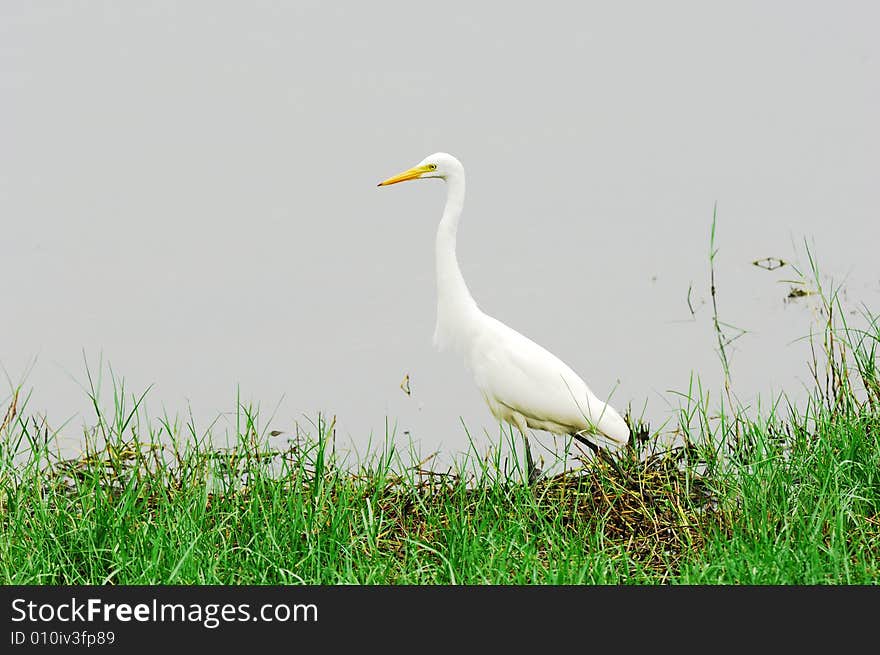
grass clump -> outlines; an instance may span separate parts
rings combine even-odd
[[[221,449],[189,442],[170,454],[161,431],[145,444],[131,431],[125,439],[112,434],[109,441],[74,460],[53,459],[46,448],[34,450],[42,456],[5,470],[0,525],[0,575],[6,584],[283,583],[568,583],[635,581],[665,574],[702,536],[694,525],[704,519],[690,511],[701,487],[667,455],[629,462],[624,480],[605,463],[542,481],[532,489],[515,476],[491,478],[493,471],[468,475],[408,468],[396,473],[391,452],[356,471],[344,468],[330,451],[331,433],[323,430],[280,451],[250,428],[233,447]]]

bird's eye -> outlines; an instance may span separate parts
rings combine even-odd
[[[437,169],[437,165],[435,164],[429,164],[430,171],[431,170],[435,170]]]

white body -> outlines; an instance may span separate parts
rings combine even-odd
[[[546,349],[492,317],[478,311],[474,321],[476,325],[468,346],[463,354],[477,386],[494,416],[517,427],[523,433],[529,428],[561,434],[586,433],[605,437],[617,444],[625,444],[629,438],[629,429],[618,413],[594,395],[580,376]]]
[[[445,179],[448,187],[446,206],[438,229],[436,243],[437,291],[437,321],[434,339],[438,348],[450,347],[461,353],[493,415],[498,419],[516,426],[524,435],[528,428],[548,431],[559,434],[590,434],[603,437],[612,444],[625,444],[629,438],[629,430],[625,422],[613,408],[595,396],[580,376],[558,358],[536,343],[480,310],[470,293],[460,271],[455,252],[457,228],[463,206],[465,191],[464,168],[457,159],[445,153],[438,153],[427,158],[401,178],[416,179],[410,172],[426,168],[417,178],[435,177]],[[394,183],[399,178],[393,178],[386,183]]]

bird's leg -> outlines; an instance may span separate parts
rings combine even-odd
[[[527,461],[528,471],[528,481],[530,485],[533,485],[539,481],[543,475],[543,472],[535,464],[531,454],[529,440],[525,433],[522,433]]]
[[[622,479],[625,477],[617,461],[603,449],[578,433],[572,433],[571,436],[578,441],[591,449],[595,455],[611,465]]]

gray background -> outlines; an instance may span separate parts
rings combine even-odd
[[[147,399],[150,413],[192,414],[202,428],[219,415],[221,433],[240,387],[242,400],[258,402],[273,428],[285,430],[320,411],[338,415],[338,438],[362,448],[385,435],[386,423],[410,434],[424,451],[458,452],[467,446],[462,419],[480,444],[499,431],[459,361],[431,347],[434,317],[433,239],[445,192],[440,182],[415,182],[377,190],[376,183],[440,149],[458,155],[468,172],[468,196],[457,248],[464,275],[482,308],[552,350],[622,410],[629,402],[657,426],[670,418],[693,372],[717,399],[720,377],[708,296],[708,236],[714,202],[719,206],[717,277],[721,318],[751,331],[732,350],[734,391],[747,403],[785,391],[799,398],[808,379],[806,335],[817,325],[815,300],[784,302],[792,269],[766,272],[750,262],[771,255],[806,264],[804,238],[810,243],[827,278],[846,283],[847,304],[878,307],[880,276],[877,265],[880,86],[880,5],[872,2],[600,3],[15,2],[3,0],[0,13],[0,360],[11,382],[33,389],[29,410],[45,412],[73,444],[93,415],[79,385],[86,379],[83,352],[94,369],[102,356],[133,393],[155,384]],[[413,395],[398,388],[408,372]]]

